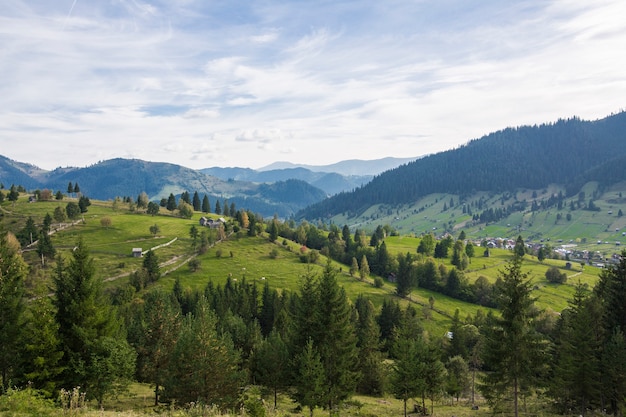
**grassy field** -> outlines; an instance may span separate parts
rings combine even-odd
[[[224,284],[228,278],[256,282],[260,287],[267,281],[271,287],[281,290],[298,291],[301,276],[307,273],[321,273],[325,261],[323,256],[318,264],[305,264],[300,261],[300,245],[280,239],[274,244],[265,237],[239,237],[235,234],[210,248],[205,254],[199,255],[200,269],[192,273],[186,262],[195,254],[189,232],[192,226],[197,224],[201,214],[197,213],[189,220],[171,216],[165,209],[158,216],[129,212],[127,205],[121,205],[114,211],[111,202],[94,201],[86,214],[70,227],[54,223],[53,243],[59,252],[70,251],[79,239],[83,239],[90,251],[97,266],[97,275],[107,282],[108,287],[125,283],[132,272],[141,268],[142,259],[131,257],[132,248],[155,249],[164,275],[158,284],[170,289],[177,278],[187,288],[201,289],[211,280],[214,284]],[[395,285],[386,282],[381,289],[374,286],[372,278],[362,281],[349,275],[347,266],[333,262],[340,283],[353,300],[360,294],[368,296],[379,307],[386,298],[392,297],[404,306],[411,303],[424,312],[425,326],[432,334],[444,334],[456,309],[462,311],[462,316],[473,315],[482,307],[452,299],[423,289],[415,289],[406,300],[395,297]],[[535,257],[526,256],[523,267],[533,281],[538,299],[539,307],[559,311],[566,307],[578,281],[592,285],[596,282],[600,269],[588,266],[581,272],[579,264],[574,264],[571,270],[566,270],[564,261],[549,260],[539,263]],[[46,213],[53,213],[55,208],[67,204],[67,200],[29,203],[25,195],[15,204],[6,202],[2,204],[4,228],[19,230],[31,215],[39,225]],[[483,249],[478,247],[465,276],[471,284],[481,275],[494,282],[511,256],[510,250],[492,249],[490,258],[482,256]],[[420,238],[410,234],[388,237],[385,241],[390,254],[416,253]],[[567,284],[556,285],[547,283],[544,272],[551,266],[557,266],[568,274]],[[32,277],[42,277],[51,274],[50,264],[46,269],[41,267],[33,250],[24,254],[33,266]],[[430,204],[421,214],[427,216],[437,211],[437,206],[447,200],[447,196],[437,195],[437,203]],[[149,228],[156,224],[160,231],[153,236]],[[434,310],[429,309],[430,297],[436,299]],[[102,218],[110,218],[110,227],[103,226]],[[437,260],[451,269],[449,259]],[[274,250],[277,256],[269,255]]]
[[[139,246],[143,250],[155,248],[164,275],[157,284],[170,289],[177,278],[187,288],[202,289],[209,281],[222,285],[228,278],[256,282],[260,287],[266,283],[279,290],[298,291],[302,275],[309,273],[320,274],[326,261],[322,256],[318,264],[305,264],[300,261],[300,245],[280,239],[273,244],[264,236],[251,237],[232,235],[196,258],[200,263],[200,269],[192,273],[187,263],[195,254],[189,232],[191,227],[198,224],[199,212],[189,220],[172,216],[165,212],[156,216],[130,212],[124,204],[114,211],[111,202],[93,201],[87,213],[72,225],[53,224],[53,243],[59,252],[67,255],[79,239],[83,239],[94,258],[97,276],[105,280],[108,288],[127,283],[128,275],[142,267],[142,259],[131,256],[131,250]],[[433,338],[444,337],[449,328],[454,312],[459,309],[462,317],[487,309],[419,288],[413,290],[406,299],[395,297],[395,286],[387,281],[380,289],[373,285],[373,277],[362,280],[349,275],[347,266],[333,263],[338,272],[338,280],[352,300],[362,294],[368,297],[379,307],[386,298],[396,300],[404,307],[412,304],[424,317],[423,326]],[[591,285],[597,281],[600,269],[588,266],[583,269],[575,263],[567,270],[565,261],[547,260],[540,262],[534,256],[526,256],[522,268],[532,280],[539,307],[559,311],[566,307],[578,281]],[[192,410],[187,413],[178,410],[163,408],[156,410],[151,405],[152,391],[147,385],[134,384],[130,395],[107,401],[105,410],[79,410],[75,415],[101,416],[178,415],[209,415],[206,410]],[[4,202],[0,207],[2,214],[1,227],[6,230],[20,230],[30,215],[39,225],[46,213],[52,214],[57,206],[64,207],[69,200],[31,203],[23,195],[17,203]],[[355,396],[340,413],[346,416],[402,415],[402,402],[390,397],[376,398]],[[493,249],[489,257],[482,256],[482,248],[478,248],[465,275],[471,283],[481,276],[495,282],[512,253],[502,249]],[[388,237],[385,241],[390,254],[415,253],[420,240],[415,232]],[[439,195],[418,214],[428,223],[427,231],[451,224],[438,214],[443,203],[450,200],[449,196]],[[446,417],[487,416],[486,410],[472,411],[467,404],[454,405],[447,401],[436,403],[434,415]],[[25,251],[25,257],[32,266],[29,281],[46,281],[53,272],[53,261],[42,267],[35,251]],[[595,218],[604,229],[620,227],[615,221],[608,226],[605,214],[585,213],[568,225],[571,236],[584,232],[585,222]],[[278,411],[267,406],[269,416],[303,416],[309,413],[296,410],[288,397],[282,396]],[[544,272],[551,266],[556,266],[568,275],[567,283],[558,285],[547,283]],[[402,212],[381,206],[372,209],[370,215],[392,211],[390,215],[409,225],[412,217],[401,218]],[[527,220],[540,227],[544,234],[552,222],[552,213]],[[507,225],[492,225],[493,232],[513,230]],[[454,210],[445,215],[456,221],[464,217]],[[587,237],[589,247],[599,248],[594,237]],[[329,415],[327,411],[315,410],[314,417]],[[160,231],[155,235],[150,232],[150,227],[156,224]],[[50,415],[71,415],[66,412],[52,411]],[[102,218],[110,218],[110,226],[103,226]],[[420,206],[415,205],[404,210],[419,211]],[[616,238],[614,231],[607,234],[606,239]],[[371,219],[372,224],[386,224],[381,216],[379,223]],[[440,260],[450,269],[449,259]]]

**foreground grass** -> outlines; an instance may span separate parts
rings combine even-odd
[[[64,397],[69,400],[63,405],[42,397],[32,390],[16,390],[0,397],[0,416],[29,416],[58,417],[63,416],[107,417],[120,416],[134,417],[143,416],[164,416],[169,417],[254,416],[309,417],[309,409],[302,410],[285,394],[279,394],[277,408],[272,407],[271,395],[259,397],[259,387],[249,387],[249,393],[244,394],[244,404],[241,409],[228,412],[219,411],[213,407],[194,404],[184,408],[164,404],[155,407],[152,402],[152,388],[145,384],[133,384],[128,394],[106,401],[101,409],[88,402],[81,401],[78,395]],[[339,414],[343,416],[365,417],[386,416],[403,416],[403,402],[390,396],[374,397],[356,395],[342,404]],[[450,399],[436,401],[431,415],[443,417],[485,417],[490,415],[486,407],[480,402],[479,410],[471,410],[468,400],[462,400],[458,403]],[[313,412],[314,417],[329,416],[329,411],[317,407]],[[245,405],[251,402],[261,405],[263,412],[254,412]],[[413,416],[413,405],[422,401],[417,399],[407,402],[407,409]],[[427,406],[431,409],[431,402],[427,401]]]

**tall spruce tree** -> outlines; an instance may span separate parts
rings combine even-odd
[[[252,362],[254,382],[272,390],[275,409],[277,406],[278,392],[288,389],[290,367],[289,369],[289,353],[287,345],[282,338],[278,331],[272,331],[270,335],[263,341],[254,353],[254,359]]]
[[[20,245],[14,235],[7,233],[0,235],[0,347],[0,376],[1,388],[5,391],[8,387],[16,369],[17,363],[16,359],[21,351],[20,337],[23,321],[23,314],[25,306],[23,297],[24,291],[24,280],[27,274],[27,266],[20,253]]]
[[[296,355],[293,361],[293,366],[295,373],[293,379],[293,383],[294,389],[291,395],[293,399],[303,407],[308,407],[310,412],[310,417],[313,417],[314,408],[324,406],[326,402],[327,392],[324,385],[326,380],[324,369],[320,355],[315,348],[313,340],[309,339],[300,353]]]
[[[325,375],[326,399],[328,409],[332,414],[339,405],[354,393],[360,376],[357,370],[358,358],[357,339],[354,326],[351,320],[352,310],[344,289],[338,286],[336,273],[329,260],[319,281],[318,298],[318,307],[316,311],[316,319],[320,333],[314,337],[320,353]]]
[[[183,404],[199,401],[205,404],[214,404],[223,409],[229,409],[236,405],[240,392],[245,382],[245,373],[239,368],[240,356],[229,337],[224,334],[220,335],[216,328],[217,320],[206,299],[202,296],[197,303],[194,313],[184,317],[169,364],[165,387],[165,391],[169,398]]]
[[[520,396],[539,384],[538,377],[543,373],[546,361],[546,342],[534,327],[534,320],[537,316],[537,310],[534,305],[535,299],[531,295],[532,287],[527,273],[521,272],[522,258],[515,255],[500,274],[501,284],[498,288],[498,304],[501,316],[494,318],[493,323],[485,328],[485,341],[483,353],[484,362],[492,368],[491,372],[485,374],[480,390],[494,410],[500,410],[508,403],[512,404],[514,416],[518,417]]]
[[[174,296],[166,293],[159,289],[155,289],[145,294],[141,304],[138,304],[129,331],[129,340],[136,350],[138,355],[137,360],[137,375],[140,380],[154,385],[154,405],[158,406],[160,392],[166,381],[167,371],[171,357],[179,331],[181,318],[180,308]]]
[[[366,395],[381,396],[384,392],[384,384],[386,377],[383,365],[384,357],[380,350],[381,343],[380,338],[380,329],[376,321],[374,304],[369,300],[360,294],[355,303],[355,307],[357,315],[357,321],[356,326],[358,342],[357,345],[359,350],[358,365],[358,369],[361,375],[357,388],[358,392]]]
[[[120,335],[119,326],[113,317],[111,308],[104,298],[102,290],[102,280],[95,277],[95,264],[83,242],[81,239],[72,251],[70,260],[66,265],[64,259],[59,256],[54,277],[55,293],[56,319],[59,326],[59,337],[64,353],[61,364],[64,368],[61,378],[61,387],[69,389],[79,386],[87,392],[88,397],[95,398],[100,404],[108,393],[118,393],[128,381],[130,376],[123,373],[128,367],[115,369],[115,363],[129,365],[134,362],[134,354],[125,343],[119,343]]]
[[[554,365],[550,385],[550,392],[561,412],[565,413],[569,410],[575,410],[584,417],[588,408],[599,396],[601,387],[600,350],[601,337],[598,333],[596,310],[593,306],[594,299],[589,297],[586,288],[583,284],[578,283],[574,295],[567,308],[561,313],[556,342]]]

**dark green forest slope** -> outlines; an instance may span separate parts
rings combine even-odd
[[[540,189],[551,184],[564,185],[568,195],[577,193],[585,182],[594,180],[606,185],[625,179],[626,171],[623,163],[626,153],[626,113],[622,112],[597,121],[585,121],[575,118],[559,121],[555,123],[505,129],[474,140],[458,148],[428,156],[378,175],[370,183],[351,192],[344,192],[301,211],[296,217],[309,219],[326,218],[342,212],[355,213],[373,205],[381,203],[396,205],[409,203],[431,193],[446,193],[464,196],[480,191],[503,192],[523,188]]]

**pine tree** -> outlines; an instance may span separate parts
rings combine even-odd
[[[284,390],[288,387],[290,369],[289,366],[289,353],[287,345],[277,331],[273,331],[260,345],[254,354],[253,367],[253,373],[255,382],[272,390],[274,399],[274,408],[277,408],[277,400],[278,392]]]
[[[147,275],[147,282],[151,283],[155,282],[159,280],[161,275],[159,264],[158,256],[156,254],[153,250],[148,250],[143,260],[143,268]]]
[[[221,206],[218,199],[217,201],[216,199],[215,208],[215,214],[219,214],[218,215],[222,214],[222,211]]]
[[[339,287],[336,277],[336,273],[329,260],[319,281],[318,298],[318,306],[316,310],[316,319],[320,333],[313,336],[320,353],[326,380],[326,399],[328,408],[331,412],[354,393],[360,375],[357,370],[358,358],[357,340],[354,327],[351,321],[351,308],[344,289]]]
[[[20,253],[20,244],[12,234],[4,233],[0,238],[0,362],[0,376],[3,393],[8,388],[17,364],[16,359],[21,351],[20,336],[23,322],[24,302],[23,298],[24,290],[24,280],[27,274],[27,266]]]
[[[358,367],[361,377],[357,388],[358,392],[366,395],[381,396],[384,392],[384,382],[386,378],[385,372],[383,368],[383,356],[380,350],[380,330],[374,314],[374,306],[371,301],[360,295],[355,302],[355,307],[357,314],[357,322],[356,327],[357,333],[359,354]]]
[[[370,274],[370,270],[368,262],[366,255],[362,255],[361,262],[359,268],[359,275],[361,280],[362,280],[366,279],[369,275]]]
[[[359,270],[358,262],[357,261],[356,257],[352,257],[352,262],[349,271],[351,277],[355,277],[354,276]]]
[[[194,211],[201,211],[201,202],[197,191],[195,191],[193,196],[192,203]]]
[[[128,365],[134,362],[134,358],[125,358],[132,353],[125,345],[108,339],[119,339],[119,328],[112,315],[108,303],[104,300],[101,280],[95,278],[95,267],[94,262],[81,239],[72,252],[70,261],[66,266],[63,258],[58,258],[56,272],[53,279],[55,286],[56,319],[59,326],[59,336],[64,353],[61,364],[65,367],[61,379],[61,386],[68,389],[79,386],[100,403],[107,394],[118,392],[128,381],[129,376],[112,369],[106,372],[103,366],[115,363]],[[125,367],[118,370],[123,371],[130,369]]]
[[[626,338],[620,328],[616,327],[606,343],[602,355],[602,374],[603,390],[609,401],[611,410],[614,416],[620,416],[626,401],[624,394],[626,391]]]
[[[210,213],[211,210],[210,205],[209,199],[207,195],[205,194],[202,201],[202,212],[205,213]]]
[[[165,387],[165,391],[170,399],[182,404],[199,401],[205,404],[215,404],[224,410],[235,406],[241,389],[245,382],[245,374],[239,367],[240,355],[227,335],[220,335],[216,328],[217,321],[215,315],[211,310],[208,301],[202,296],[197,304],[194,314],[188,314],[183,320],[170,362]]]
[[[22,337],[23,351],[21,357],[22,363],[23,383],[27,383],[35,389],[40,390],[47,396],[53,397],[57,390],[57,381],[59,376],[63,371],[61,364],[63,353],[58,334],[58,324],[55,319],[55,308],[49,295],[41,293],[29,304],[28,317],[25,327],[25,331]]]
[[[495,411],[501,408],[510,394],[512,402],[514,415],[518,417],[519,407],[519,398],[522,392],[538,385],[538,378],[544,371],[546,342],[532,325],[538,313],[534,306],[535,299],[531,296],[532,287],[527,273],[523,273],[521,269],[522,257],[514,256],[500,276],[502,282],[498,289],[498,304],[502,318],[494,318],[492,325],[486,328],[483,356],[484,362],[489,364],[493,371],[484,376],[481,388],[483,394]]]
[[[171,193],[170,193],[165,206],[167,210],[171,212],[175,210],[177,208],[177,204],[175,196]]]
[[[324,373],[324,368],[319,354],[315,348],[312,340],[309,339],[302,350],[294,359],[294,367],[295,371],[294,384],[294,390],[292,394],[293,399],[299,403],[302,407],[308,407],[310,411],[310,417],[313,417],[313,412],[316,407],[320,407],[324,405],[327,397],[326,393],[325,382],[327,379]]]
[[[576,287],[575,293],[567,309],[561,313],[555,355],[553,374],[550,386],[551,395],[564,413],[571,409],[576,409],[583,417],[593,400],[599,397],[600,391],[601,374],[599,354],[600,350],[600,340],[592,306],[593,299],[587,295],[585,286],[579,283]]]
[[[154,405],[158,406],[160,390],[165,383],[166,374],[180,326],[180,309],[177,302],[162,290],[157,289],[147,293],[143,298],[143,303],[137,307],[141,309],[135,312],[135,318],[130,330],[129,338],[134,346],[138,354],[137,363],[137,373],[140,380],[154,385],[155,400]]]

